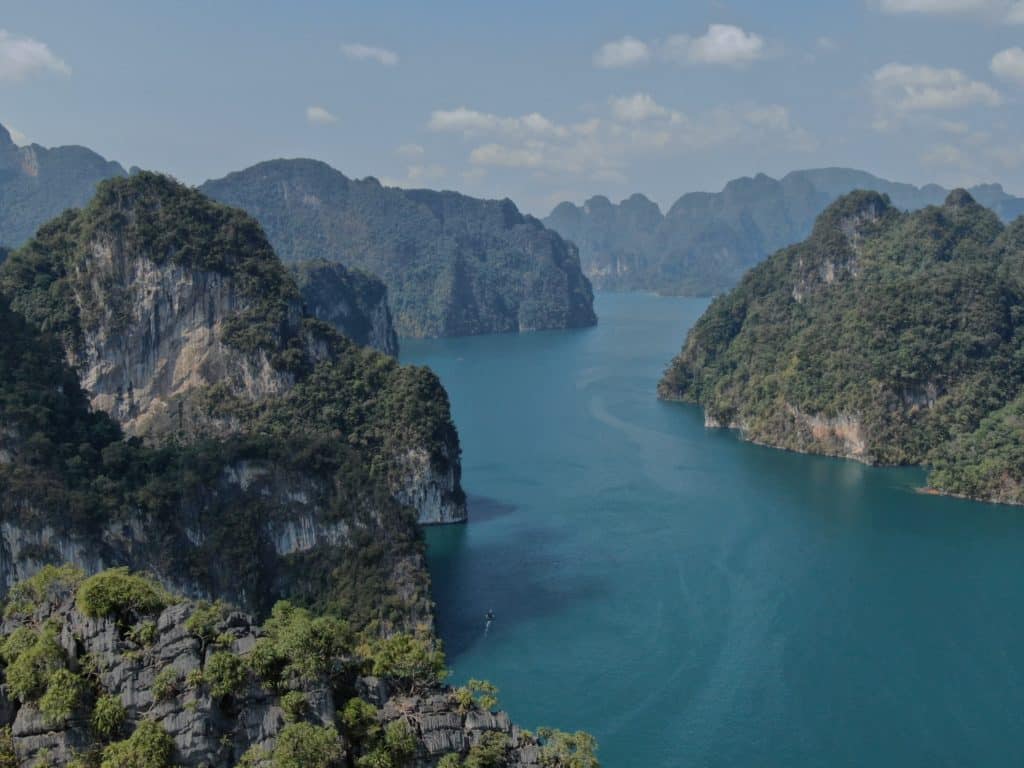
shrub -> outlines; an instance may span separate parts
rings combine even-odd
[[[10,726],[4,726],[0,731],[0,768],[18,768],[20,764],[14,749],[13,737]]]
[[[385,729],[385,745],[394,766],[401,766],[411,761],[417,752],[418,742],[412,730],[404,719],[399,719],[388,724]]]
[[[380,735],[382,730],[377,715],[377,710],[373,705],[356,696],[348,701],[340,714],[340,718],[349,739],[359,744],[373,743]]]
[[[305,694],[300,691],[290,691],[281,697],[280,702],[281,708],[283,709],[286,722],[298,722],[303,718],[308,708],[308,702]]]
[[[441,758],[437,765],[437,768],[462,768],[462,761],[460,755],[457,753],[448,753]]]
[[[57,640],[56,628],[51,625],[46,627],[36,635],[34,643],[20,652],[6,670],[7,685],[11,694],[22,702],[32,701],[43,694],[53,673],[64,668],[64,652]]]
[[[134,618],[158,613],[174,602],[173,596],[155,581],[141,575],[130,573],[128,568],[120,567],[101,572],[85,580],[78,589],[76,604],[79,611],[87,616],[95,618],[111,617],[126,625]]]
[[[310,681],[333,671],[336,662],[351,651],[353,635],[345,622],[334,617],[324,616],[313,618],[309,611],[294,606],[287,601],[280,601],[273,607],[271,616],[264,625],[265,637],[254,650],[254,668],[262,679],[271,679],[274,674],[285,676],[294,675],[303,680]]]
[[[211,643],[216,636],[218,624],[223,620],[226,610],[226,605],[220,601],[212,603],[205,601],[200,601],[184,624],[186,631],[200,639],[204,643]]]
[[[181,678],[181,672],[177,669],[173,667],[165,667],[155,676],[151,690],[154,701],[159,702],[171,699],[179,693],[179,685]]]
[[[537,733],[542,745],[541,752],[541,764],[547,768],[601,768],[596,756],[597,746],[596,739],[588,733],[581,731],[567,733],[547,728],[540,728]]]
[[[103,740],[111,740],[119,734],[123,726],[126,716],[126,710],[119,697],[112,695],[103,695],[96,702],[91,718],[91,725],[94,732]]]
[[[342,753],[341,743],[337,731],[332,727],[320,727],[305,722],[286,725],[278,735],[277,742],[272,754],[273,768],[331,768],[340,764]]]
[[[378,642],[372,651],[373,657],[373,674],[403,682],[411,691],[428,688],[441,682],[447,674],[443,652],[438,648],[435,639],[428,637],[417,637],[407,634],[397,634]]]
[[[62,566],[46,565],[34,575],[12,586],[8,594],[8,602],[4,611],[4,618],[32,615],[43,603],[54,603],[75,590],[85,577],[84,571],[73,565],[67,564]]]
[[[155,641],[157,637],[157,624],[152,621],[145,621],[135,625],[129,632],[128,636],[130,640],[140,646],[145,647],[151,646]]]
[[[5,663],[10,664],[14,662],[20,654],[34,645],[37,639],[37,633],[29,627],[21,626],[13,630],[10,634],[5,637],[0,645],[0,655]]]
[[[203,675],[205,682],[209,684],[211,695],[215,697],[220,697],[238,692],[244,687],[247,681],[247,672],[243,661],[237,656],[229,652],[219,652],[212,655],[204,668]]]
[[[498,689],[491,682],[475,679],[470,679],[467,684],[456,689],[453,694],[460,710],[464,714],[470,710],[474,704],[485,710],[492,710],[498,706]]]
[[[198,669],[193,669],[188,672],[186,676],[186,684],[189,689],[197,689],[202,686],[204,682],[204,678],[202,670]]]
[[[171,757],[173,749],[173,742],[169,735],[155,722],[148,720],[143,720],[128,739],[110,744],[103,750],[101,768],[171,768]]]
[[[465,768],[499,768],[506,763],[506,751],[508,747],[508,738],[506,734],[495,731],[488,731],[482,735],[479,741],[470,750],[464,763]]]
[[[39,709],[47,723],[52,726],[62,725],[71,715],[82,699],[86,690],[85,682],[80,676],[65,669],[58,669],[50,676],[45,692],[39,701]]]

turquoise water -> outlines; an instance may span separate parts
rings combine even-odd
[[[599,295],[600,326],[581,331],[404,342],[403,361],[430,364],[448,387],[464,449],[464,483],[471,500],[471,524],[428,531],[429,551],[439,623],[456,681],[483,676],[500,686],[502,706],[527,727],[545,724],[592,731],[599,739],[605,768],[689,766],[1009,766],[1024,762],[1024,510],[915,494],[924,477],[918,470],[881,470],[837,460],[784,453],[742,443],[730,432],[705,430],[699,410],[655,400],[656,379],[707,302],[640,295]],[[485,635],[483,616],[490,607],[498,617]]]

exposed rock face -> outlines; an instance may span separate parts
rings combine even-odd
[[[61,216],[3,265],[0,284],[35,324],[34,328],[0,303],[1,390],[8,406],[0,418],[0,592],[46,563],[71,561],[89,572],[118,564],[151,571],[183,594],[225,598],[259,614],[284,595],[345,613],[356,622],[378,621],[383,628],[432,623],[432,607],[417,515],[425,524],[465,520],[466,506],[460,483],[460,450],[445,392],[431,371],[400,365],[375,350],[359,347],[323,322],[304,316],[299,292],[252,220],[161,177],[143,174],[106,183],[86,210]],[[74,369],[81,371],[88,389],[83,391]]]
[[[307,312],[332,326],[359,344],[372,347],[391,356],[398,356],[398,339],[393,324],[389,306],[387,289],[383,282],[369,274],[347,268],[341,264],[322,260],[315,260],[289,265],[299,287]]]
[[[479,200],[451,192],[386,188],[374,179],[351,180],[325,164],[310,160],[275,160],[205,183],[200,190],[217,200],[241,207],[259,220],[278,254],[287,262],[325,258],[365,270],[381,278],[388,285],[397,331],[404,336],[444,336],[583,327],[596,324],[591,285],[581,271],[577,249],[532,217],[522,215],[511,201]]]
[[[293,719],[282,696],[290,691],[301,694],[303,704],[299,722],[333,730],[342,764],[352,764],[360,748],[336,717],[349,698],[358,696],[370,706],[381,726],[403,720],[414,739],[415,751],[411,764],[433,767],[447,753],[466,754],[487,732],[505,735],[507,768],[540,767],[541,747],[511,723],[505,713],[484,710],[475,705],[461,710],[450,689],[438,686],[418,695],[405,695],[387,680],[361,676],[355,664],[312,679],[291,679],[285,688],[260,679],[242,663],[242,678],[228,695],[213,691],[209,670],[212,657],[228,655],[244,660],[266,633],[246,614],[225,609],[205,639],[189,631],[188,622],[199,606],[191,601],[171,606],[152,618],[152,639],[141,643],[113,618],[90,618],[81,614],[70,599],[38,609],[31,617],[4,620],[2,630],[5,637],[21,626],[40,626],[47,620],[61,625],[57,637],[67,667],[74,673],[89,675],[90,687],[65,722],[49,722],[36,705],[0,694],[0,726],[12,725],[13,749],[21,766],[66,766],[86,754],[97,754],[105,745],[90,725],[90,714],[100,693],[115,697],[124,707],[126,719],[109,741],[125,738],[143,722],[154,721],[173,741],[171,760],[175,766],[217,768],[235,767],[245,754],[258,765],[269,767],[281,733]]]
[[[578,245],[584,270],[597,288],[605,290],[650,290],[665,294],[715,295],[736,285],[746,270],[776,250],[809,236],[816,218],[834,200],[857,189],[870,190],[888,195],[895,207],[908,211],[942,203],[949,191],[937,185],[916,186],[891,182],[861,171],[836,167],[793,172],[778,180],[759,173],[756,177],[735,179],[717,193],[688,193],[679,198],[664,216],[653,202],[636,194],[616,205],[600,195],[579,206],[564,201],[546,218],[544,223]],[[972,197],[1008,221],[1024,213],[1024,199],[1008,195],[998,184],[973,186]]]
[[[903,214],[876,192],[855,192],[840,199],[822,214],[806,242],[781,250],[749,272],[737,288],[715,300],[693,329],[659,385],[660,397],[695,402],[704,407],[708,426],[731,426],[756,443],[883,464],[924,464],[933,468],[929,483],[939,491],[993,501],[1023,503],[1024,471],[1022,400],[1024,396],[1024,284],[1018,268],[1024,252],[1024,219],[1004,228],[993,213],[976,203],[966,191],[956,190],[941,205]]]
[[[68,208],[82,206],[91,198],[98,183],[104,179],[126,175],[124,170],[118,163],[108,161],[90,150],[80,146],[71,146],[48,149],[36,144],[25,147],[15,145],[6,129],[0,124],[0,246],[18,247],[31,237],[39,226]]]

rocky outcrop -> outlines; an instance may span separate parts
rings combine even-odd
[[[279,680],[266,678],[265,666],[252,662],[260,648],[285,648],[245,613],[183,600],[154,615],[134,615],[128,623],[115,617],[91,617],[83,614],[65,590],[48,587],[45,602],[2,622],[3,639],[28,631],[33,639],[50,630],[56,642],[44,674],[51,675],[58,668],[67,669],[80,690],[71,710],[58,718],[45,714],[36,693],[24,702],[0,687],[0,726],[11,727],[11,746],[20,766],[66,766],[84,758],[97,759],[110,744],[126,739],[144,723],[154,724],[171,739],[170,764],[185,767],[228,768],[248,759],[247,765],[276,766],[275,751],[288,729],[305,724],[334,744],[332,765],[350,765],[380,741],[341,716],[347,702],[359,698],[381,735],[396,723],[412,737],[412,752],[403,756],[403,764],[433,768],[446,755],[464,756],[492,734],[502,740],[503,765],[512,768],[540,767],[543,747],[537,740],[512,724],[505,713],[488,711],[472,701],[457,701],[454,690],[435,684],[413,694],[397,680],[364,675],[365,662],[347,652],[336,634],[320,641],[338,656],[311,657],[303,662],[306,672]],[[100,697],[120,703],[124,719],[102,733],[96,729],[93,715]],[[315,631],[314,624],[293,624],[289,632]],[[14,650],[4,653],[9,662],[17,657]]]
[[[37,144],[21,147],[14,144],[7,129],[0,125],[0,246],[17,247],[33,236],[38,227],[66,209],[85,205],[92,196],[98,183],[104,179],[126,175],[119,163],[108,161],[86,147],[74,146],[46,148]]]
[[[255,223],[239,211],[214,204],[197,193],[153,174],[140,173],[129,179],[106,182],[89,208],[53,222],[5,264],[0,282],[18,310],[62,340],[68,363],[76,369],[95,409],[109,413],[129,434],[157,440],[227,436],[251,431],[256,420],[274,418],[275,402],[284,400],[304,406],[291,416],[310,419],[309,430],[325,428],[320,416],[305,407],[312,395],[351,400],[349,413],[336,406],[341,436],[375,453],[391,490],[401,502],[415,504],[425,522],[464,521],[467,512],[459,481],[459,447],[443,390],[431,373],[404,374],[393,362],[378,368],[369,352],[356,351],[325,323],[310,322],[297,284],[288,276]],[[374,343],[393,353],[398,348],[381,283],[322,263],[302,271],[310,303],[330,324],[351,332],[357,342]],[[369,402],[355,384],[364,370],[387,391],[423,378],[425,388],[394,393],[404,399],[435,398],[422,422],[405,410],[409,424],[384,423],[395,415],[384,396]],[[311,392],[322,368],[334,368],[332,385],[349,384],[333,394]],[[366,441],[352,433],[358,425],[350,409],[360,410],[378,434]],[[54,283],[42,286],[35,277],[43,270]]]
[[[596,324],[591,285],[581,270],[576,247],[532,217],[522,215],[511,200],[480,200],[456,193],[383,187],[376,179],[351,180],[324,163],[311,160],[273,160],[205,183],[199,188],[213,198],[246,210],[260,222],[278,254],[287,262],[324,258],[367,271],[383,280],[388,287],[397,330],[403,336],[432,337],[584,327]]]
[[[937,491],[993,501],[1020,503],[1024,477],[1022,394],[1024,390],[1024,342],[1020,333],[1020,317],[1024,316],[1024,283],[1018,275],[1024,246],[1020,221],[1007,227],[965,191],[956,190],[941,205],[906,214],[876,192],[854,192],[838,200],[821,215],[807,241],[779,251],[749,272],[735,289],[712,302],[659,383],[659,397],[699,403],[705,410],[708,426],[736,425],[746,440],[787,449],[845,457],[873,464],[923,464],[933,469],[928,483]]]
[[[398,357],[398,339],[392,322],[387,289],[382,281],[364,272],[349,269],[341,264],[322,260],[292,263],[289,268],[297,283],[307,312],[330,325],[359,344],[372,347],[386,354]]]
[[[763,174],[729,181],[719,193],[692,192],[682,195],[663,216],[655,203],[636,193],[617,205],[599,195],[578,206],[568,202],[560,203],[543,222],[579,246],[583,269],[597,288],[604,290],[649,290],[664,294],[715,295],[737,285],[745,271],[775,251],[810,235],[817,216],[838,198],[855,190],[871,190],[888,196],[895,207],[906,211],[942,204],[949,191],[933,183],[923,187],[891,182],[862,171],[843,168],[827,168],[795,171],[778,180]],[[970,188],[971,197],[998,214],[1003,221],[1010,221],[1024,213],[1024,199],[1008,194],[997,183]]]

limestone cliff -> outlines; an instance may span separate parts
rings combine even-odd
[[[532,217],[522,215],[511,200],[482,200],[451,192],[389,188],[372,178],[353,180],[322,162],[298,159],[269,161],[203,184],[201,190],[217,200],[241,207],[259,220],[278,254],[287,262],[323,257],[368,271],[387,283],[398,332],[405,336],[445,336],[585,327],[596,323],[591,285],[581,270],[577,249]]]
[[[1019,448],[1024,432],[1019,403],[1024,389],[1024,287],[1019,268],[1024,252],[1024,219],[1006,227],[962,190],[951,193],[944,204],[911,213],[900,212],[878,193],[856,192],[838,200],[819,217],[810,239],[780,251],[750,271],[737,288],[715,300],[691,331],[658,387],[660,397],[700,403],[710,424],[736,426],[747,439],[769,445],[884,464],[922,464],[935,468],[929,483],[943,492],[997,501],[1023,502],[1024,469]]]
[[[220,437],[249,432],[268,421],[279,427],[282,407],[312,430],[334,429],[340,438],[363,451],[397,498],[419,504],[423,523],[465,519],[465,505],[459,482],[459,446],[442,387],[429,373],[374,360],[374,352],[358,349],[324,323],[305,317],[298,287],[278,261],[256,223],[239,211],[217,205],[163,177],[143,172],[133,177],[105,182],[88,208],[67,214],[47,226],[4,265],[0,284],[18,311],[63,342],[68,363],[77,370],[94,408],[108,412],[128,433],[152,439]],[[326,423],[302,398],[334,397],[335,424]],[[359,379],[367,379],[401,403],[418,405],[395,409],[387,396],[368,400],[357,391]],[[346,386],[332,394],[313,391],[325,379],[344,379]]]
[[[365,272],[349,269],[338,263],[320,259],[290,264],[289,268],[297,283],[307,312],[332,326],[361,345],[369,346],[391,356],[398,356],[398,339],[392,322],[387,289],[382,281]]]
[[[0,690],[0,740],[0,759],[26,766],[136,765],[205,767],[302,765],[311,768],[330,768],[356,764],[434,767],[447,755],[446,766],[490,756],[509,768],[595,766],[597,761],[564,763],[558,753],[564,744],[583,735],[533,736],[511,724],[507,715],[484,706],[468,692],[442,686],[435,672],[422,671],[409,679],[392,652],[409,646],[430,653],[430,639],[406,637],[357,647],[343,621],[316,616],[280,602],[265,626],[226,605],[179,601],[131,573],[108,572],[82,583],[83,575],[68,567],[49,570],[20,586],[6,612],[0,641],[6,684]],[[112,584],[123,590],[115,600],[95,597]]]

